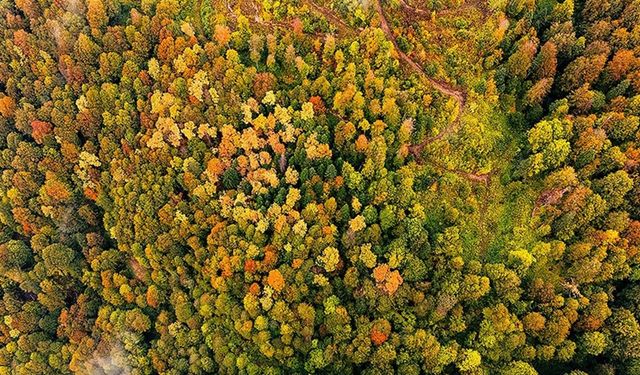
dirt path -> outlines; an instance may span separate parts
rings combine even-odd
[[[456,118],[451,123],[435,136],[426,138],[420,143],[409,147],[409,151],[418,162],[424,162],[422,155],[423,149],[430,143],[441,139],[457,131],[466,104],[467,94],[463,89],[455,87],[445,82],[437,80],[428,76],[422,67],[401,50],[398,46],[394,35],[388,23],[383,9],[381,5],[381,0],[374,0],[374,5],[380,20],[380,26],[386,36],[393,44],[401,60],[422,78],[428,82],[433,88],[443,94],[452,98],[457,102],[458,110]],[[457,169],[452,170],[432,163],[431,164],[438,169],[456,174],[471,181],[489,184],[491,177],[491,173],[476,173],[468,172]],[[406,9],[424,16],[428,13],[423,10],[412,7],[402,0],[400,0],[401,6]]]
[[[455,132],[459,125],[466,103],[467,94],[464,90],[455,87],[447,83],[428,76],[422,67],[401,50],[398,45],[395,37],[388,23],[382,7],[380,0],[374,0],[374,5],[380,20],[380,26],[388,40],[391,41],[401,61],[439,92],[454,99],[457,103],[458,111],[456,118],[448,126],[435,136],[427,138],[420,143],[409,147],[409,151],[419,163],[423,163],[422,152],[425,146],[434,141],[439,140]],[[311,0],[301,0],[315,11],[321,14],[336,26],[340,30],[345,33],[353,34],[354,29],[343,21],[331,10],[316,4]],[[488,184],[490,181],[491,173],[482,174],[468,172],[456,169],[452,170],[436,165],[432,165],[438,169],[453,173],[471,181]],[[406,9],[411,8],[412,11],[421,13],[423,15],[427,13],[425,11],[410,7],[407,3],[401,0],[401,5]],[[355,31],[361,31],[361,29],[356,29]]]
[[[492,173],[474,173],[465,171],[458,169],[451,169],[434,162],[430,162],[429,165],[442,172],[447,172],[455,174],[470,181],[487,184],[488,185],[491,179]]]
[[[396,39],[388,23],[382,7],[380,0],[374,0],[374,5],[380,20],[380,26],[386,36],[393,44],[400,59],[423,79],[427,81],[433,88],[443,94],[452,98],[457,102],[458,108],[458,113],[456,119],[449,124],[449,125],[434,137],[428,137],[419,144],[410,146],[409,150],[416,159],[421,160],[420,156],[425,146],[434,141],[441,139],[445,136],[454,132],[458,126],[466,103],[466,92],[460,89],[455,88],[449,84],[430,77],[426,74],[423,68],[406,54],[398,47]],[[401,2],[404,7],[410,7],[407,3]],[[411,11],[417,11],[415,7]]]
[[[396,39],[391,29],[388,24],[387,20],[381,5],[380,0],[374,0],[374,4],[380,20],[380,25],[386,36],[393,44],[400,58],[416,72],[425,79],[437,90],[445,95],[452,97],[457,101],[461,114],[466,102],[466,94],[463,90],[455,88],[449,84],[432,78],[428,76],[420,65],[413,60],[400,49],[397,44]]]
[[[491,173],[482,173],[484,174],[476,173],[472,173],[459,170],[453,170],[452,172],[457,174],[469,180],[483,183],[488,184],[490,181],[491,177]]]

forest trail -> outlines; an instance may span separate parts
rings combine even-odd
[[[478,173],[468,172],[463,170],[457,169],[451,169],[436,163],[431,162],[430,165],[436,169],[442,171],[446,172],[453,173],[470,181],[487,184],[491,181],[492,172],[486,173]]]
[[[403,61],[413,70],[429,83],[433,88],[443,94],[452,98],[457,102],[458,112],[455,120],[451,121],[443,130],[433,137],[428,137],[420,143],[409,147],[409,151],[418,161],[422,161],[422,150],[429,144],[453,133],[457,130],[466,104],[467,94],[462,88],[457,88],[450,84],[430,77],[426,73],[423,68],[400,49],[398,45],[395,37],[388,23],[381,4],[381,0],[374,0],[374,5],[380,20],[380,26],[387,38],[392,42],[399,57]],[[440,166],[435,166],[439,169],[454,173],[468,180],[488,184],[490,181],[491,173],[475,173],[463,171],[457,169],[453,170]],[[410,7],[406,2],[401,1],[401,5],[406,9],[426,14],[425,11]]]
[[[466,102],[466,93],[462,89],[458,89],[448,83],[437,80],[428,76],[422,67],[412,59],[399,48],[395,37],[388,23],[382,7],[380,0],[375,0],[374,3],[376,10],[380,19],[380,24],[381,28],[387,37],[393,44],[400,58],[422,77],[428,81],[435,89],[443,94],[454,98],[457,102],[461,114]]]
[[[453,133],[459,123],[466,104],[466,92],[451,85],[445,82],[440,81],[430,77],[426,74],[423,68],[400,49],[385,16],[380,0],[374,0],[374,5],[380,20],[380,26],[387,38],[392,42],[399,57],[403,61],[413,70],[429,83],[435,89],[441,93],[452,98],[457,102],[458,112],[456,119],[452,122],[436,136],[428,138],[419,144],[411,146],[410,150],[412,154],[417,155],[422,151],[427,144],[440,139],[449,134]],[[408,7],[409,5],[403,2],[404,6]]]

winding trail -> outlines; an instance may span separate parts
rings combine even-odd
[[[422,161],[421,155],[424,147],[432,142],[439,140],[452,133],[456,130],[460,122],[460,118],[466,105],[466,99],[467,95],[465,91],[455,87],[445,82],[437,80],[427,75],[422,67],[401,50],[398,45],[395,37],[388,23],[382,7],[380,0],[374,0],[374,5],[380,20],[380,26],[386,36],[393,44],[400,59],[423,79],[427,81],[433,88],[444,95],[452,98],[457,102],[458,112],[456,119],[453,121],[444,129],[435,136],[427,138],[420,143],[409,147],[409,151],[417,160]],[[402,1],[403,7],[409,7],[409,5]]]
[[[398,46],[396,39],[386,19],[380,0],[374,0],[374,4],[380,20],[380,24],[381,28],[387,37],[393,44],[399,56],[408,66],[431,84],[435,89],[443,94],[454,98],[457,101],[461,114],[466,103],[466,92],[451,85],[430,77],[425,73],[423,68],[402,51]]]
[[[488,185],[490,183],[493,172],[485,173],[473,173],[458,169],[451,169],[434,162],[429,162],[429,165],[438,170],[455,174],[463,178],[473,182],[483,183]]]
[[[451,123],[435,136],[426,138],[421,143],[409,146],[409,151],[419,163],[423,163],[422,151],[428,144],[441,139],[455,132],[459,126],[461,117],[466,106],[467,94],[462,88],[457,88],[445,82],[437,80],[428,76],[422,67],[412,59],[399,48],[395,37],[388,23],[380,0],[374,0],[374,5],[380,20],[380,26],[386,36],[393,44],[401,60],[426,81],[436,90],[443,94],[452,98],[457,102],[458,110],[456,118]],[[471,181],[489,184],[492,173],[474,173],[456,169],[452,170],[439,165],[432,164],[435,168],[454,173]],[[410,8],[413,11],[425,13],[425,11],[410,7],[407,3],[401,0],[401,5],[406,9]]]

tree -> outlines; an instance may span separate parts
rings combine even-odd
[[[75,275],[78,271],[77,267],[78,265],[75,252],[72,249],[61,244],[56,243],[48,246],[43,249],[42,254],[47,273],[51,275]]]
[[[634,182],[625,171],[622,170],[615,172],[608,175],[596,183],[597,190],[607,202],[608,207],[613,208],[617,207],[623,203],[625,195],[632,189]]]
[[[102,0],[87,0],[87,20],[94,36],[99,36],[104,29],[108,22],[108,18],[105,6]]]

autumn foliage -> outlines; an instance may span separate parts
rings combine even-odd
[[[595,1],[339,1],[9,0],[0,5],[0,374],[506,374],[640,374],[640,7],[637,0]]]

